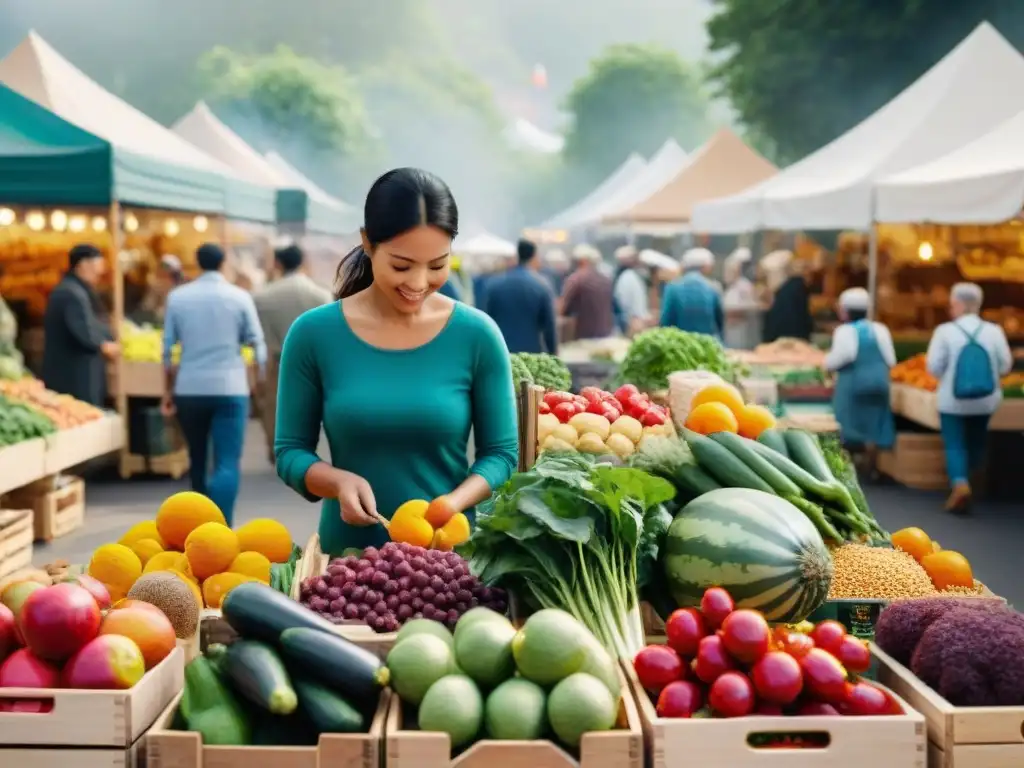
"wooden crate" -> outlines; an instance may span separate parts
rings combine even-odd
[[[539,406],[545,390],[539,386],[523,383],[517,397],[517,410],[519,430],[519,462],[518,471],[524,472],[532,468],[536,461],[539,449],[538,440],[538,428]]]
[[[912,672],[876,646],[872,646],[872,652],[878,660],[878,679],[923,714],[927,725],[928,745],[928,768],[1021,768],[1024,764],[1024,707],[955,707],[916,677]]]
[[[82,479],[75,477],[64,477],[65,482],[59,488],[54,488],[15,492],[9,499],[13,505],[32,509],[34,522],[34,540],[48,542],[72,532],[83,525],[85,512],[85,484]]]
[[[385,724],[391,698],[389,692],[384,691],[367,734],[322,734],[316,747],[224,746],[204,746],[199,733],[170,730],[181,696],[176,697],[162,714],[147,737],[147,768],[380,768]]]
[[[165,390],[165,372],[161,362],[144,362],[120,361],[120,380],[118,376],[118,365],[114,363],[108,365],[107,373],[108,377],[108,391],[112,393],[122,393],[129,397],[161,398]]]
[[[447,734],[405,729],[403,706],[398,697],[393,696],[385,730],[386,748],[385,768],[643,768],[643,736],[635,702],[624,687],[617,730],[589,733],[583,735],[578,761],[550,740],[524,741],[480,740],[453,759],[450,739]]]
[[[29,509],[0,509],[0,579],[31,566],[33,551],[33,511]]]
[[[52,710],[46,715],[0,712],[0,745],[21,747],[80,748],[115,748],[122,751],[130,749],[153,724],[184,686],[184,652],[177,647],[166,659],[150,671],[132,688],[127,690],[3,689],[0,701],[43,698],[52,701]],[[67,762],[70,767],[79,763]]]
[[[893,385],[902,389],[898,397],[899,410],[894,412],[922,426],[935,430],[939,430],[939,416],[937,406],[937,393],[928,391],[920,388],[907,385]]]
[[[46,475],[45,468],[47,445],[46,440],[40,438],[25,441],[4,447],[0,447],[0,495],[35,482]]]
[[[111,425],[105,417],[76,427],[56,432],[47,439],[48,444],[44,468],[47,475],[59,473],[114,451]]]
[[[941,436],[937,434],[900,432],[891,451],[884,452],[879,455],[879,471],[905,486],[920,490],[943,490],[948,488],[948,478],[946,472],[944,448]]]
[[[643,730],[651,768],[820,768],[859,768],[868,764],[873,768],[925,768],[926,746],[924,718],[901,699],[907,714],[898,716],[868,717],[756,717],[729,719],[664,719],[658,717],[648,694],[641,688],[631,665],[623,664],[630,690],[635,698]],[[828,746],[821,749],[758,749],[749,745],[748,740],[755,735],[817,733],[828,733]]]

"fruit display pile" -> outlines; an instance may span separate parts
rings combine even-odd
[[[695,393],[690,403],[690,409],[685,419],[685,427],[698,434],[707,435],[718,432],[737,434],[750,439],[757,439],[763,431],[776,428],[776,420],[771,411],[763,406],[755,404],[746,404],[739,390],[727,383],[713,383],[702,388]]]
[[[774,716],[879,716],[904,714],[901,704],[886,690],[858,676],[868,671],[872,658],[866,642],[847,634],[843,625],[833,621],[772,628],[760,612],[736,607],[732,597],[724,588],[710,588],[702,595],[699,608],[684,608],[671,613],[666,623],[666,645],[649,645],[638,653],[632,664],[641,685],[656,701],[656,713],[663,718]]]
[[[283,593],[290,592],[296,562],[300,553],[287,529],[277,521],[270,519],[251,520],[234,530],[228,527],[221,511],[209,498],[195,492],[181,492],[168,497],[160,507],[154,519],[136,523],[117,542],[104,544],[95,550],[88,565],[88,573],[104,584],[114,598],[137,597],[142,589],[150,589],[151,574],[170,573],[187,585],[199,607],[219,608],[225,596],[239,584],[252,580],[271,585]]]
[[[123,359],[129,362],[161,364],[163,357],[163,335],[160,329],[149,326],[136,326],[127,322],[123,324],[120,338]],[[254,360],[254,351],[249,347],[242,347],[242,356],[247,364],[252,364]],[[180,360],[181,346],[176,344],[172,351],[172,362],[176,364]]]
[[[262,583],[247,582],[230,593],[222,605],[223,618],[239,636],[229,646],[213,645],[186,666],[184,688],[174,728],[201,734],[204,745],[315,746],[323,733],[367,733],[383,688],[388,682],[388,671],[375,656],[333,633],[333,625]]]
[[[300,586],[300,600],[302,605],[323,616],[333,623],[362,622],[378,632],[394,632],[411,620],[430,619],[453,629],[461,616],[477,606],[484,606],[503,614],[509,605],[504,590],[485,587],[470,573],[466,561],[455,553],[424,549],[405,543],[388,542],[380,550],[370,547],[360,553],[332,560],[325,574],[309,578]]]
[[[176,647],[176,635],[170,619],[157,607],[141,600],[126,600],[112,606],[110,594],[100,582],[86,575],[76,575],[50,586],[34,580],[9,583],[0,597],[0,688],[56,689],[128,689],[137,684],[146,672],[164,660]],[[53,709],[52,699],[20,699],[0,700],[0,712],[42,713]]]
[[[415,706],[418,730],[447,733],[454,748],[464,747],[479,739],[529,741],[553,737],[564,747],[575,751],[585,733],[611,730],[617,721],[622,690],[617,667],[612,657],[576,619],[561,610],[542,610],[530,616],[518,632],[505,616],[480,606],[461,618],[451,633],[438,623],[422,619],[405,625],[387,658],[391,686],[405,704]]]
[[[22,403],[14,401],[0,395],[0,448],[16,444],[24,441],[47,436],[54,433],[56,429],[51,419]]]
[[[470,533],[470,523],[466,515],[455,511],[445,495],[430,502],[423,500],[412,500],[403,504],[396,510],[387,527],[389,536],[392,541],[419,547],[450,551],[467,540]]]
[[[927,369],[927,355],[922,353],[909,358],[895,365],[890,371],[891,380],[895,383],[899,383],[933,392],[938,389],[939,382]],[[1024,397],[1024,373],[1018,372],[1012,372],[1001,379],[1001,387],[1005,398],[1019,398]]]
[[[584,387],[578,396],[565,391],[549,391],[544,395],[539,408],[538,425],[538,443],[541,451],[564,452],[577,451],[594,455],[611,454],[623,459],[633,454],[644,437],[669,435],[674,433],[667,409],[651,402],[648,396],[640,393],[636,386],[627,383],[611,393],[596,387]]]
[[[634,338],[620,367],[619,374],[622,380],[634,383],[644,392],[656,392],[668,389],[668,375],[678,371],[707,371],[718,375],[727,380],[732,380],[735,375],[734,365],[727,359],[724,347],[713,337],[705,334],[691,333],[676,328],[669,327],[650,329],[639,334]]]
[[[55,428],[59,430],[74,428],[102,418],[103,412],[94,406],[66,395],[61,395],[46,389],[41,381],[31,378],[24,378],[17,381],[0,381],[0,395],[10,401],[21,404],[35,411],[50,420]]]

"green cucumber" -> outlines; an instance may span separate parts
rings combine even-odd
[[[789,458],[788,450],[783,433],[776,429],[767,429],[762,431],[757,438],[757,442],[769,447],[786,457]]]
[[[828,498],[829,484],[821,481],[788,458],[766,445],[752,440],[749,446],[750,450],[772,465],[803,491],[824,498]]]
[[[683,434],[694,457],[703,470],[725,487],[746,488],[774,494],[773,488],[731,452],[708,437],[684,428]]]
[[[259,641],[242,639],[230,644],[225,654],[224,670],[235,691],[251,702],[276,715],[288,715],[295,711],[298,703],[296,693],[282,661],[270,646]]]
[[[736,434],[729,432],[719,432],[709,435],[710,439],[723,446],[771,486],[776,494],[783,497],[799,497],[803,495],[800,487],[769,462],[756,453],[751,447],[755,442]]]
[[[292,600],[286,595],[258,582],[246,582],[232,589],[224,599],[221,608],[223,618],[238,634],[247,639],[258,640],[275,645],[285,630],[301,627],[328,633],[334,633],[334,625],[319,615]]]
[[[298,676],[314,678],[344,694],[348,701],[358,707],[369,707],[376,704],[382,688],[389,683],[390,676],[388,670],[377,656],[336,634],[307,628],[286,629],[280,636],[280,645],[282,656],[288,669]]]
[[[672,478],[681,489],[688,491],[695,498],[705,493],[723,487],[699,466],[695,464],[682,464],[677,467]]]
[[[347,701],[335,691],[317,683],[299,678],[295,682],[302,710],[311,724],[321,733],[364,733],[368,731],[363,715]]]
[[[203,656],[199,656],[186,666],[184,676],[185,680],[183,696],[179,705],[181,715],[190,731],[199,732],[205,745],[243,746],[251,743],[251,726],[241,705],[220,678],[211,662]]]
[[[827,463],[815,437],[804,430],[790,429],[783,433],[789,455],[795,463],[823,483],[833,483],[837,482]]]

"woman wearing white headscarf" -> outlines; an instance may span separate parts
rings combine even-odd
[[[869,320],[869,294],[862,288],[851,288],[840,294],[838,311],[843,324],[835,329],[830,350],[825,360],[825,368],[837,374],[833,404],[843,443],[852,450],[860,453],[865,469],[873,476],[876,472],[877,451],[890,449],[895,439],[895,427],[890,401],[890,369],[897,361],[890,331],[883,325]]]
[[[978,285],[971,283],[957,283],[950,291],[950,321],[940,325],[933,334],[927,353],[927,367],[930,373],[939,379],[938,402],[940,425],[946,456],[947,472],[952,489],[946,508],[952,512],[968,513],[972,497],[970,476],[983,466],[988,437],[988,426],[991,416],[998,408],[1003,398],[999,379],[1012,369],[1012,357],[1005,333],[1000,326],[982,320],[979,315],[983,302],[983,291]]]
[[[753,269],[752,254],[748,248],[743,247],[736,249],[725,261],[723,267],[723,277],[727,286],[723,298],[725,317],[724,342],[727,347],[737,349],[752,349],[759,341],[759,304],[754,283],[750,278]]]

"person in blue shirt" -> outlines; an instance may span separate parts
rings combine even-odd
[[[189,452],[191,489],[215,501],[231,526],[240,483],[240,466],[250,404],[249,372],[242,355],[242,345],[252,346],[262,381],[267,359],[267,351],[254,300],[249,293],[229,283],[221,272],[225,263],[224,251],[217,245],[208,243],[197,248],[196,256],[202,275],[192,282],[174,289],[168,296],[163,333],[163,358],[167,386],[160,408],[165,416],[177,416]],[[175,367],[172,361],[173,346],[181,344],[180,363]]]
[[[517,247],[518,255],[518,265],[488,285],[485,310],[494,320],[501,331],[511,353],[523,352],[556,354],[557,342],[553,293],[534,270],[537,251],[535,244],[526,240],[520,240]]]
[[[661,302],[660,326],[675,327],[685,331],[706,334],[721,339],[724,323],[724,314],[721,294],[708,278],[714,264],[714,256],[708,249],[696,248],[685,253],[682,261],[683,275],[665,287]]]

